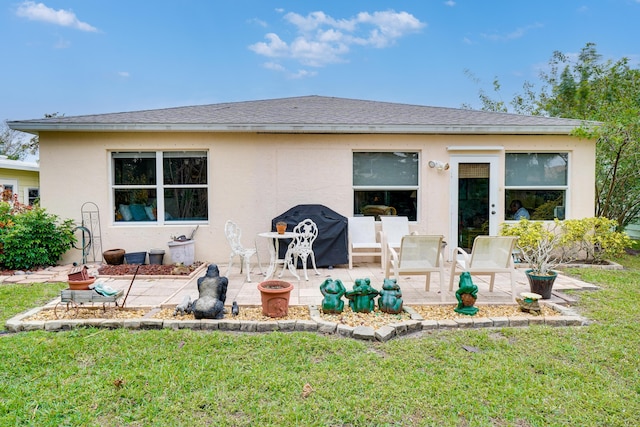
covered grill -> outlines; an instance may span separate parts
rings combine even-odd
[[[272,219],[272,231],[276,231],[276,223],[282,221],[287,222],[287,231],[292,231],[295,226],[304,219],[308,218],[315,222],[318,228],[318,236],[313,246],[317,267],[328,267],[336,265],[348,264],[348,238],[347,229],[348,223],[347,218],[339,214],[327,207],[322,205],[309,204],[307,205],[298,205]],[[279,257],[283,258],[287,248],[287,244],[282,244],[279,249],[280,251]]]

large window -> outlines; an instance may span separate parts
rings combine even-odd
[[[353,161],[354,215],[375,216],[378,220],[380,215],[393,215],[406,216],[414,222],[417,218],[417,203],[419,176],[419,157],[417,152],[353,152]]]
[[[112,184],[115,221],[119,222],[138,221],[159,223],[177,221],[204,221],[208,219],[208,202],[207,153],[202,151],[182,151],[162,152],[112,152],[113,169],[112,174]]]
[[[568,153],[507,153],[505,159],[506,174],[505,179],[505,193],[506,219],[513,219],[519,204],[527,211],[531,220],[543,220],[564,219],[568,184],[567,180],[568,174]]]

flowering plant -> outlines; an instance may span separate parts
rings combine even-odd
[[[563,233],[558,230],[562,226],[557,218],[549,228],[541,221],[530,221],[522,218],[517,224],[503,224],[501,234],[507,236],[518,236],[516,246],[520,251],[521,256],[530,267],[533,274],[542,276],[549,275],[553,275],[552,270],[564,261],[563,257],[567,252],[559,250],[561,246],[567,242]]]
[[[628,236],[624,233],[615,231],[618,222],[605,218],[596,217],[561,221],[557,219],[550,223],[539,221],[531,221],[524,219],[515,224],[502,224],[501,235],[518,236],[516,246],[520,250],[523,260],[528,263],[534,275],[554,275],[550,272],[559,265],[580,259],[590,263],[603,263],[605,258],[621,254],[630,243]]]

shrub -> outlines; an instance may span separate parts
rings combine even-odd
[[[44,208],[26,206],[17,202],[9,203],[0,201],[0,266],[9,269],[31,269],[35,267],[55,265],[59,260],[62,254],[69,250],[76,241],[73,231],[75,227],[71,219],[61,220],[58,216],[47,213]]]
[[[580,257],[590,262],[601,263],[606,259],[621,255],[627,246],[628,248],[631,244],[629,237],[624,233],[616,231],[618,225],[617,221],[602,217],[593,217],[589,218],[567,220],[563,221],[562,228],[567,241],[574,243],[573,250],[580,254]]]
[[[562,233],[558,232],[560,225],[560,221],[556,219],[552,224],[546,224],[540,221],[531,221],[526,219],[522,219],[514,224],[503,223],[500,234],[506,236],[514,236],[518,237],[516,245],[525,261],[536,275],[547,275],[558,265],[564,261],[561,251],[559,251],[563,238]]]
[[[506,223],[502,225],[501,235],[518,236],[517,246],[520,250],[524,259],[536,273],[543,275],[559,265],[580,259],[595,263],[603,263],[606,259],[620,255],[630,244],[630,240],[626,234],[616,231],[617,222],[603,217],[591,217],[593,218],[574,219],[561,221],[556,218],[553,222],[531,221],[524,219],[514,224]]]

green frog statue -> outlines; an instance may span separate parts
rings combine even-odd
[[[378,300],[378,304],[380,311],[391,314],[397,314],[402,312],[403,308],[402,292],[399,285],[397,284],[395,279],[384,278],[382,290],[380,292],[380,296]]]
[[[477,297],[478,287],[472,283],[470,272],[463,272],[460,276],[459,287],[455,294],[458,301],[458,304],[454,311],[466,315],[475,315],[479,309],[474,306]]]
[[[346,289],[340,279],[335,280],[328,277],[320,286],[320,291],[324,297],[322,301],[322,310],[324,313],[337,314],[342,313],[344,306],[344,302],[341,297],[346,293]]]
[[[370,286],[370,281],[369,277],[364,279],[356,279],[353,289],[351,291],[347,291],[345,295],[348,300],[349,298],[349,307],[355,312],[369,313],[374,311],[375,307],[375,302],[374,300],[379,293],[377,290]]]

